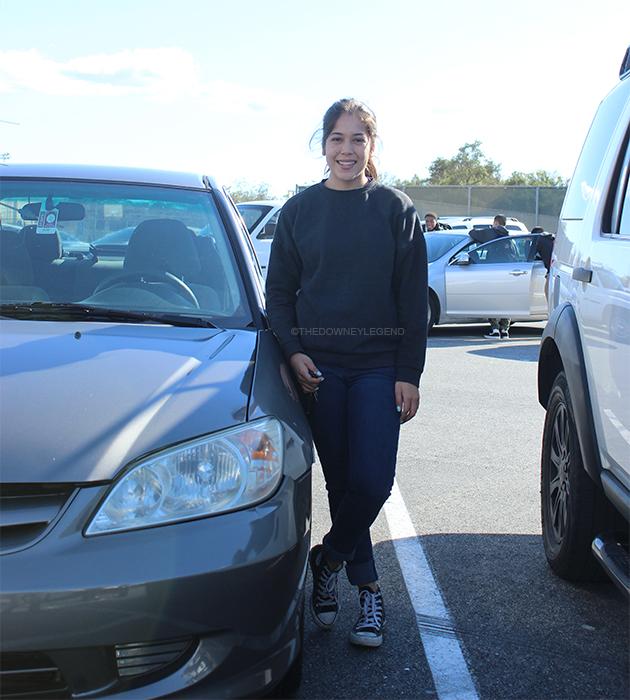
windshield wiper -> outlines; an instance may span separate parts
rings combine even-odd
[[[148,312],[119,309],[76,303],[35,301],[37,302],[0,304],[0,314],[12,318],[36,320],[76,320],[92,322],[105,321],[116,321],[124,323],[142,322],[147,323],[158,323],[175,326],[190,327],[219,328],[206,318],[177,313],[163,312]]]

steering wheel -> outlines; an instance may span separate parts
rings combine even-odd
[[[103,280],[97,286],[92,294],[96,294],[117,287],[123,286],[127,283],[145,284],[151,282],[165,282],[175,289],[178,294],[183,297],[196,308],[200,308],[199,301],[190,287],[183,281],[171,273],[164,271],[152,270],[154,271],[137,271],[126,273],[116,277]]]

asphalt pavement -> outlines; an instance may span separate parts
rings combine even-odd
[[[417,581],[406,582],[396,546],[384,511],[372,528],[388,620],[381,649],[358,649],[348,642],[348,633],[358,614],[357,592],[342,578],[342,610],[333,631],[320,631],[307,615],[304,676],[297,698],[461,698],[465,697],[542,699],[626,698],[630,695],[628,651],[628,605],[609,581],[575,586],[556,577],[547,566],[542,547],[539,506],[539,463],[544,411],[536,399],[536,365],[543,324],[521,324],[512,328],[510,341],[485,341],[482,326],[449,326],[436,328],[430,338],[426,370],[421,383],[421,407],[418,416],[402,428],[396,481],[405,505],[395,506],[408,515],[417,536],[402,544],[422,548],[449,618],[432,620],[418,614],[417,600],[409,593]],[[434,659],[428,661],[425,647],[433,635],[457,639],[474,685],[474,696],[455,690],[449,695],[437,689],[445,687]],[[314,482],[313,543],[320,541],[329,524],[323,479],[316,464]]]

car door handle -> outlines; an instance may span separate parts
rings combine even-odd
[[[593,271],[589,269],[581,267],[573,268],[572,279],[578,281],[586,283],[590,283],[592,280]]]
[[[513,276],[518,276],[525,275],[529,274],[527,270],[512,270],[509,274]]]

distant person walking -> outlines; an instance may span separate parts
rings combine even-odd
[[[509,236],[509,231],[505,228],[507,220],[504,215],[497,214],[494,218],[492,226],[482,229],[473,229],[469,232],[469,236],[474,240],[480,243],[485,243],[498,238]],[[489,318],[490,330],[484,337],[488,339],[498,339],[505,340],[509,339],[509,330],[511,322],[511,318]]]
[[[451,226],[438,221],[437,213],[431,212],[427,212],[424,217],[425,222],[422,226],[423,232],[430,232],[442,230],[451,230]]]
[[[531,234],[540,234],[536,241],[536,251],[543,263],[546,269],[544,292],[548,303],[549,302],[548,291],[551,260],[555,238],[554,234],[547,232],[540,226],[534,226],[531,230]]]

